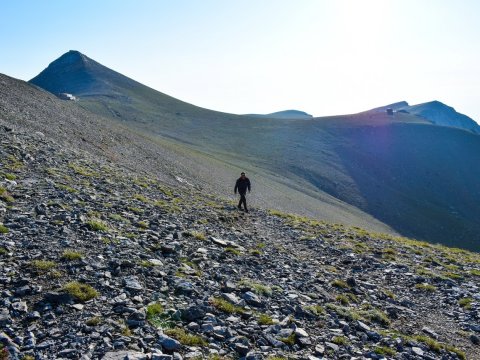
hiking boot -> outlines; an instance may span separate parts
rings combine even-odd
[[[248,213],[250,211],[247,209],[245,209],[245,212]]]

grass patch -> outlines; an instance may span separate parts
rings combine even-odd
[[[83,254],[79,252],[71,250],[65,250],[62,255],[62,259],[69,261],[81,260],[83,258]]]
[[[292,332],[292,334],[287,337],[278,339],[281,341],[285,344],[289,346],[293,346],[295,344],[296,340],[296,336],[294,332]]]
[[[103,231],[108,232],[109,230],[109,228],[107,224],[103,221],[99,219],[91,219],[87,221],[87,223],[88,227],[93,231]]]
[[[434,285],[422,283],[421,284],[417,284],[416,283],[415,288],[421,291],[430,292],[435,292],[437,288]]]
[[[40,272],[47,272],[55,268],[56,268],[57,264],[53,261],[39,260],[34,260],[30,263],[32,267],[33,268]]]
[[[146,309],[146,317],[149,321],[154,319],[163,313],[163,306],[159,303],[151,303],[153,304],[149,304]]]
[[[349,339],[344,336],[336,336],[332,339],[332,343],[333,343],[337,345],[348,345],[349,343]]]
[[[98,316],[95,316],[88,319],[87,318],[86,325],[89,326],[95,326],[99,325],[102,321],[102,318]]]
[[[84,302],[93,299],[99,295],[98,291],[94,289],[94,288],[87,284],[80,283],[76,281],[70,282],[66,284],[62,289],[79,301]]]
[[[390,356],[395,356],[397,352],[395,349],[385,346],[376,346],[374,350],[375,353],[379,355]]]
[[[338,279],[331,282],[331,286],[338,288],[345,289],[349,288],[348,284],[344,281]]]
[[[0,234],[7,234],[9,231],[9,229],[5,226],[2,224],[0,224]]]
[[[258,249],[249,249],[249,251],[248,251],[250,255],[257,256],[258,256],[262,255],[262,251]]]
[[[318,305],[310,305],[312,306],[307,306],[305,309],[311,312],[317,316],[321,316],[321,315],[325,314],[325,310],[322,306]]]
[[[202,233],[197,231],[193,231],[191,234],[195,239],[205,241],[206,239],[206,238],[205,234]]]
[[[182,345],[189,346],[208,346],[208,343],[201,337],[200,336],[187,333],[183,328],[176,328],[172,329],[169,329],[165,330],[165,334],[174,338],[179,341]]]
[[[109,214],[108,216],[110,219],[125,223],[130,223],[130,221],[124,217],[118,214]]]
[[[255,282],[252,281],[248,279],[244,279],[239,282],[239,286],[244,286],[249,288],[253,290],[252,291],[258,295],[263,295],[268,297],[272,295],[272,289],[268,286]]]
[[[480,270],[477,269],[473,269],[469,271],[470,275],[476,276],[480,276]]]
[[[271,317],[269,315],[265,314],[260,314],[258,318],[258,324],[261,325],[272,325],[275,323]]]
[[[473,300],[472,298],[463,298],[459,300],[458,303],[462,308],[463,308],[467,310],[472,308],[471,304]]]
[[[13,181],[17,178],[16,175],[15,175],[11,173],[8,173],[3,176],[8,180]]]
[[[211,301],[212,305],[219,310],[226,313],[235,314],[243,314],[245,313],[245,309],[241,307],[234,305],[227,301],[223,299],[219,298],[212,298]]]
[[[429,349],[430,349],[436,352],[440,352],[441,348],[442,350],[442,345],[437,341],[425,335],[417,335],[412,338],[415,340],[415,341],[423,343],[429,347]]]
[[[229,253],[237,256],[241,255],[241,251],[233,247],[226,247],[224,251],[227,253]]]
[[[348,305],[350,302],[349,298],[345,295],[344,294],[340,294],[335,297],[336,301],[341,303],[343,305]]]

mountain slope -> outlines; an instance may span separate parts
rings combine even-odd
[[[0,124],[0,297],[0,358],[5,359],[127,359],[146,360],[179,358],[214,359],[324,358],[336,359],[389,357],[403,359],[478,359],[478,322],[479,254],[444,247],[290,215],[257,209],[251,214],[241,213],[228,202],[196,189],[166,186],[148,175],[139,178],[137,173],[78,148],[59,144],[54,136],[35,133],[18,125],[23,119],[12,114],[5,125]]]
[[[314,117],[313,116],[305,112],[297,110],[283,110],[285,111],[280,111],[272,113],[266,114],[249,114],[246,116],[263,117],[267,118],[286,119],[311,119]]]
[[[469,130],[480,135],[480,126],[471,118],[463,114],[456,112],[454,108],[446,105],[438,101],[429,102],[410,106],[402,107],[401,109],[420,117],[426,119],[436,125],[454,127]]]
[[[215,161],[215,165],[233,164],[254,174],[260,187],[259,196],[275,187],[277,197],[268,196],[270,204],[278,202],[282,207],[294,202],[299,193],[302,197],[289,211],[321,217],[340,218],[343,223],[349,218],[358,222],[360,212],[355,207],[371,215],[368,222],[375,218],[402,234],[444,244],[480,250],[480,225],[477,220],[480,213],[480,159],[476,154],[480,153],[480,137],[464,130],[433,125],[430,121],[413,114],[401,112],[389,117],[384,111],[371,111],[359,114],[302,120],[257,118],[221,113],[199,108],[168,97],[133,81],[100,65],[96,65],[88,74],[96,74],[95,85],[90,82],[78,93],[67,82],[56,87],[79,96],[78,105],[100,115],[108,116],[136,131],[173,142],[181,149],[188,149]],[[40,85],[49,83],[48,79],[60,70],[48,69],[34,80]],[[224,181],[211,177],[212,186],[228,191]],[[72,78],[83,77],[82,72],[71,66]],[[115,96],[98,94],[97,89],[110,85],[104,92]],[[335,209],[342,209],[341,216],[335,216]],[[262,184],[267,177],[272,183]]]

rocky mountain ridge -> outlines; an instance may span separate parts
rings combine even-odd
[[[343,359],[347,358],[442,359],[478,359],[480,325],[480,254],[323,222],[255,207],[249,215],[237,211],[233,203],[211,195],[198,193],[194,188],[171,187],[147,174],[135,173],[120,165],[73,147],[66,147],[41,132],[34,132],[10,120],[0,119],[0,288],[1,296],[0,329],[1,357],[7,359],[230,359]]]

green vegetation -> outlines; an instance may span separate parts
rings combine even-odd
[[[293,346],[295,344],[296,340],[296,336],[294,332],[293,332],[287,337],[286,337],[278,339],[284,343],[289,346]]]
[[[332,343],[339,345],[348,345],[349,343],[349,339],[344,336],[336,336],[332,339]]]
[[[467,310],[471,309],[471,304],[473,300],[472,298],[463,298],[459,300],[458,303],[461,307]]]
[[[344,281],[338,279],[331,282],[331,286],[343,289],[349,288],[348,284]]]
[[[340,294],[338,295],[337,295],[335,299],[343,305],[348,305],[350,302],[349,298],[345,295],[344,294]]]
[[[224,312],[226,313],[237,314],[241,314],[245,313],[245,309],[241,307],[234,305],[227,301],[223,299],[219,298],[212,298],[211,301],[212,305],[219,310]]]
[[[9,229],[5,226],[2,224],[0,224],[0,234],[7,234],[9,231]]]
[[[235,255],[241,255],[241,251],[239,249],[232,247],[227,247],[223,250],[227,253],[229,253]]]
[[[85,167],[75,164],[72,163],[68,165],[76,174],[89,177],[98,175],[96,173]]]
[[[4,175],[7,180],[13,181],[17,178],[16,175],[9,173],[7,173]]]
[[[425,344],[426,345],[432,350],[439,353],[443,346],[440,343],[433,339],[425,335],[417,335],[413,337],[414,340]]]
[[[149,201],[144,195],[140,194],[136,194],[132,197],[135,199],[144,203],[148,203]]]
[[[147,229],[149,226],[148,222],[144,221],[138,221],[136,224],[136,226],[142,229]]]
[[[258,249],[249,249],[249,251],[248,251],[250,255],[257,256],[258,256],[262,255],[262,251]]]
[[[130,221],[126,218],[118,214],[109,214],[108,216],[110,219],[125,223],[130,223]]]
[[[85,302],[94,298],[99,295],[98,291],[89,285],[75,281],[74,282],[70,282],[66,284],[62,289],[79,301]]]
[[[415,288],[419,290],[428,292],[432,292],[436,291],[437,288],[434,285],[421,283],[415,285]]]
[[[8,253],[7,249],[3,248],[5,247],[0,247],[0,255],[7,255]]]
[[[375,353],[379,355],[390,356],[395,356],[397,352],[395,349],[385,346],[376,346],[374,350]]]
[[[90,229],[94,231],[101,231],[108,232],[109,230],[109,226],[103,221],[99,219],[92,218],[87,221],[87,224]]]
[[[322,306],[318,305],[310,305],[312,306],[307,306],[305,309],[309,311],[318,316],[325,314],[325,310]]]
[[[187,333],[183,328],[176,328],[172,329],[169,329],[165,330],[165,334],[174,338],[179,341],[182,345],[189,346],[208,346],[208,344],[202,337],[195,335]]]
[[[89,326],[95,326],[99,325],[102,321],[102,318],[98,316],[95,316],[90,318],[86,321],[86,325]]]
[[[5,188],[0,186],[0,199],[1,199],[7,203],[13,203],[14,201],[14,199]]]
[[[151,303],[153,304],[149,304],[146,309],[146,317],[149,321],[153,320],[163,313],[163,306],[159,303]]]
[[[260,314],[258,318],[258,324],[261,325],[272,325],[275,323],[271,317],[269,315],[265,314]]]
[[[191,231],[191,235],[196,239],[204,241],[206,240],[205,234],[202,233],[197,231],[193,231],[192,233]]]
[[[474,276],[480,276],[480,270],[476,269],[471,269],[469,273]]]
[[[72,250],[65,250],[62,255],[62,259],[70,261],[80,260],[83,258],[83,254],[79,252]]]
[[[33,260],[30,264],[36,271],[41,272],[47,272],[55,268],[56,268],[57,264],[53,261],[39,260]]]
[[[271,288],[267,286],[253,281],[249,279],[242,279],[239,283],[240,286],[248,287],[249,288],[255,293],[258,295],[263,295],[268,297],[272,295],[272,288]]]
[[[57,184],[56,186],[58,189],[66,191],[70,193],[76,193],[79,192],[75,189],[67,185],[61,184]]]

